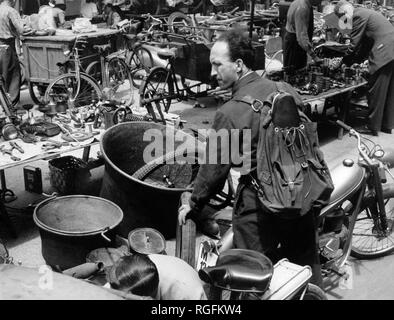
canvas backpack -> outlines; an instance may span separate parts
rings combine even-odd
[[[334,188],[330,173],[319,146],[317,130],[317,123],[311,122],[306,115],[297,108],[293,94],[288,93],[283,90],[284,86],[279,84],[278,92],[272,93],[265,102],[246,96],[239,100],[249,104],[256,113],[260,113],[259,139],[257,149],[257,178],[250,175],[252,184],[258,192],[258,196],[263,207],[266,211],[289,218],[298,217],[304,215],[314,208],[318,209],[327,204]]]

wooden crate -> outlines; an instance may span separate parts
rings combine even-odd
[[[76,35],[71,35],[69,36],[54,36],[26,37],[23,41],[23,52],[26,71],[26,79],[31,82],[48,84],[59,75],[59,70],[57,63],[64,63],[68,58],[63,54],[63,46],[72,46],[76,39]],[[91,62],[98,59],[97,52],[93,49],[93,45],[99,44],[105,44],[109,42],[113,43],[112,52],[116,52],[116,42],[118,31],[103,30],[92,33],[83,34],[83,36],[87,36],[88,45],[81,57],[82,65],[86,67]]]
[[[176,73],[188,79],[202,82],[203,83],[210,83],[211,65],[209,60],[210,52],[210,46],[200,42],[188,40],[184,37],[175,35],[169,35],[168,37],[172,47],[176,47],[178,49],[174,64],[174,68]]]

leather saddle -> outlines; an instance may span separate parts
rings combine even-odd
[[[261,253],[252,250],[240,249],[231,249],[222,253],[217,260],[216,266],[212,267],[209,267],[199,270],[199,276],[201,280],[216,287],[231,291],[254,293],[262,294],[268,289],[273,273],[273,266],[271,260]]]

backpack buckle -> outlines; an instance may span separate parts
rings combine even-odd
[[[252,108],[256,113],[261,111],[263,107],[263,102],[261,100],[255,99],[251,102],[251,106]]]

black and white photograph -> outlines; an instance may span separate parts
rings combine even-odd
[[[0,0],[0,301],[123,301],[142,313],[143,318],[196,318],[211,316],[248,318],[264,309],[261,300],[394,300],[394,165],[394,0]]]

